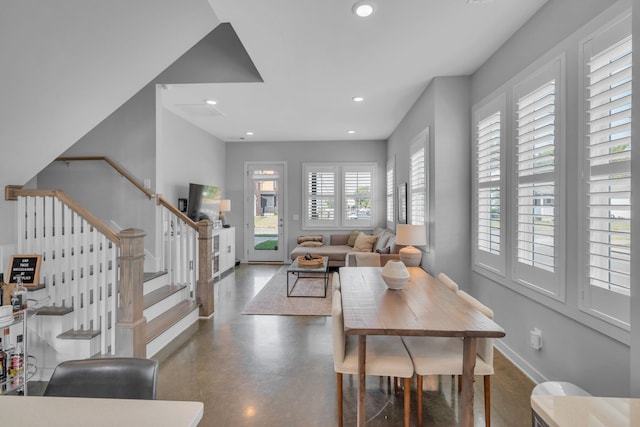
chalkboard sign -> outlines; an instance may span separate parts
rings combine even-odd
[[[41,255],[35,254],[30,255],[12,255],[10,261],[10,268],[7,281],[10,283],[16,283],[16,276],[22,276],[23,284],[26,287],[39,285],[39,273],[41,262]]]

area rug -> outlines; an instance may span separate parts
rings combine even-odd
[[[241,314],[264,315],[298,315],[331,316],[331,285],[332,273],[329,274],[329,280],[326,298],[311,298],[287,297],[286,285],[287,275],[287,266],[282,266],[258,294],[248,303]],[[301,278],[293,290],[292,295],[323,295],[323,281],[320,275],[318,278]],[[295,278],[291,275],[289,279],[291,287]]]

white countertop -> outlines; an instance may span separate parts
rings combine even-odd
[[[640,399],[582,396],[563,396],[531,395],[531,408],[551,427],[640,427]]]
[[[108,399],[26,396],[0,396],[0,425],[16,427],[37,427],[41,426],[52,427],[120,427],[124,426],[147,427],[196,427],[203,416],[203,403],[190,401],[137,400],[133,399]]]

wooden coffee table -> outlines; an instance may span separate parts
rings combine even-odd
[[[322,257],[323,261],[322,265],[315,267],[308,267],[299,265],[297,257],[287,269],[287,297],[299,297],[322,298],[326,298],[328,283],[329,272],[328,271],[328,257]],[[301,278],[316,278],[322,275],[324,291],[322,295],[292,295],[293,290]],[[295,280],[290,288],[290,275],[295,276]]]

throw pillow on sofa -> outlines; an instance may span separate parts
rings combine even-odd
[[[356,230],[354,230],[349,236],[347,243],[348,246],[354,247],[355,242],[357,238],[361,233],[360,231]]]
[[[363,252],[372,252],[377,239],[377,236],[369,236],[361,232],[360,235],[356,239],[353,247],[354,251]]]

